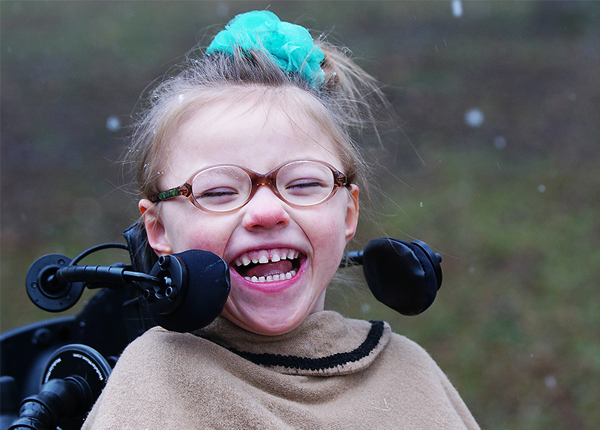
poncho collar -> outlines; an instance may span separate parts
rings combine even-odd
[[[193,334],[209,340],[254,363],[285,374],[318,375],[324,376],[354,373],[368,367],[385,347],[390,339],[391,328],[385,323],[380,321],[364,321],[348,319],[333,311],[325,311],[312,314],[296,329],[289,333],[276,336],[265,336],[249,332],[221,317],[207,327]]]

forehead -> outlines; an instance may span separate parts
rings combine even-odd
[[[287,161],[306,158],[326,161],[338,168],[342,169],[333,139],[317,121],[319,109],[318,102],[297,90],[298,94],[270,91],[254,91],[243,95],[226,93],[194,107],[192,102],[186,119],[175,132],[170,140],[165,154],[166,160],[165,179],[171,178],[178,185],[177,181],[186,179],[197,170],[207,166],[218,164],[237,164],[264,173]]]

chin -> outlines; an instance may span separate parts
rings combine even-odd
[[[252,318],[246,317],[237,317],[224,311],[223,316],[233,323],[244,329],[257,334],[269,336],[283,335],[296,329],[308,316],[312,312],[307,312],[306,315],[300,314],[291,315],[287,314],[285,316],[277,315],[279,312],[272,312],[271,308],[262,315],[258,315],[258,311]]]

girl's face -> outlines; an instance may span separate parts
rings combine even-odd
[[[180,197],[155,205],[144,199],[139,205],[144,218],[151,246],[160,255],[198,249],[210,251],[222,257],[230,265],[231,291],[222,315],[239,326],[255,333],[271,335],[282,334],[295,329],[309,314],[323,309],[325,290],[339,264],[346,244],[354,236],[358,218],[358,189],[354,184],[350,191],[343,187],[327,202],[312,207],[294,208],[281,201],[267,186],[261,186],[248,204],[233,213],[208,213],[197,208],[185,198]],[[161,190],[181,185],[198,169],[218,164],[236,164],[260,173],[266,173],[287,161],[309,159],[325,161],[344,173],[333,143],[318,127],[315,121],[304,115],[292,117],[278,105],[262,102],[254,97],[247,97],[241,102],[218,101],[192,115],[171,140],[160,183]],[[281,273],[278,280],[262,282],[252,281],[252,276]],[[240,262],[259,259],[259,265],[239,266]]]

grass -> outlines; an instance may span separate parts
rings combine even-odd
[[[419,169],[402,177],[413,189],[397,186],[402,191],[389,195],[393,203],[382,212],[398,214],[387,218],[384,227],[388,233],[405,240],[416,237],[430,243],[443,255],[444,283],[433,306],[419,317],[401,317],[373,302],[364,291],[357,294],[354,305],[346,305],[345,309],[359,318],[386,318],[398,333],[405,334],[425,347],[449,375],[484,428],[505,429],[536,429],[549,427],[557,429],[595,428],[600,416],[593,406],[600,395],[597,382],[600,372],[598,349],[600,337],[600,304],[594,299],[600,277],[600,252],[597,245],[599,202],[589,199],[586,205],[573,204],[581,197],[581,181],[574,172],[561,169],[560,161],[547,159],[513,160],[496,149],[473,151],[445,150],[443,162],[434,167]]]

